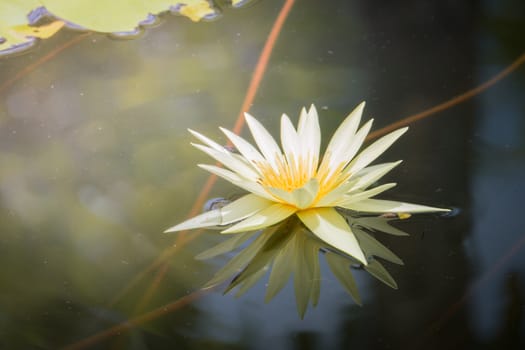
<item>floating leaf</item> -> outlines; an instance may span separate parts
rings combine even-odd
[[[76,29],[83,29],[112,34],[133,36],[140,32],[140,27],[156,22],[159,14],[165,12],[177,13],[186,17],[195,22],[216,16],[218,12],[211,0],[179,0],[175,1],[161,0],[144,1],[140,0],[114,0],[110,1],[96,0],[13,0],[13,1],[0,1],[0,53],[24,49],[32,45],[34,38],[47,38],[53,35],[64,26]],[[243,1],[232,1],[233,7],[239,7]],[[44,16],[47,22],[41,25],[35,24],[40,22]],[[35,14],[30,21],[29,13]]]
[[[0,1],[0,51],[23,45],[30,46],[33,39],[27,37],[25,33],[18,32],[17,28],[21,29],[28,24],[28,20],[27,16],[32,9],[41,5],[37,0],[18,0],[16,1]]]

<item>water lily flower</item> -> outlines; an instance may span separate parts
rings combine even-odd
[[[212,165],[199,164],[200,167],[236,185],[250,193],[225,206],[199,215],[170,228],[166,232],[219,226],[223,228],[222,233],[229,234],[260,230],[276,224],[294,215],[320,240],[367,266],[368,262],[351,227],[336,208],[367,213],[411,213],[449,211],[444,209],[415,204],[371,198],[397,185],[393,183],[370,187],[402,161],[369,165],[398,139],[408,128],[402,128],[385,135],[360,152],[359,151],[372,125],[372,119],[359,128],[364,106],[364,101],[352,111],[334,133],[321,160],[320,155],[321,134],[317,112],[314,105],[301,111],[297,128],[292,123],[286,113],[281,116],[281,148],[259,121],[245,112],[245,118],[257,148],[241,137],[226,129],[220,128],[235,147],[238,153],[233,152],[195,131],[189,130],[203,144],[192,144],[222,164],[225,168]]]

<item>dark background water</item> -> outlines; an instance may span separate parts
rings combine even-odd
[[[206,233],[173,254],[164,278],[147,303],[142,303],[155,279],[155,269],[123,293],[124,288],[177,239],[161,231],[185,218],[208,176],[195,165],[209,160],[189,145],[188,126],[224,143],[217,126],[232,127],[245,94],[254,66],[282,1],[261,0],[239,10],[226,9],[218,21],[194,24],[184,18],[170,17],[137,40],[117,41],[95,33],[53,58],[0,92],[0,349],[53,349],[71,343],[196,291],[226,260],[220,258],[207,262],[194,261],[193,256],[218,241],[215,235]],[[399,185],[382,197],[456,208],[452,216],[420,215],[399,224],[411,237],[378,237],[405,261],[405,266],[386,265],[399,284],[399,290],[390,289],[363,272],[355,271],[364,306],[356,306],[323,264],[319,307],[308,310],[304,321],[298,318],[291,284],[270,303],[264,304],[264,282],[239,299],[213,291],[179,309],[93,346],[102,349],[264,349],[271,344],[274,349],[402,348],[413,349],[520,349],[525,345],[524,303],[525,293],[525,233],[522,200],[525,196],[525,68],[521,68],[480,96],[417,123],[381,159],[405,161],[387,177]],[[440,103],[489,79],[524,52],[525,8],[523,1],[411,1],[397,2],[371,1],[297,1],[284,27],[251,111],[276,135],[282,111],[296,118],[300,107],[314,102],[319,108],[324,141],[358,102],[367,100],[366,118],[375,117],[375,129]],[[0,58],[0,81],[6,81],[79,33],[64,30],[24,55]],[[236,188],[219,180],[209,197],[239,194]]]

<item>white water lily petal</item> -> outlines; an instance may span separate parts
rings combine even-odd
[[[339,162],[347,166],[342,172],[345,176],[351,172],[347,165],[351,163],[352,159],[357,153],[361,147],[369,132],[373,123],[373,119],[370,119],[358,130],[346,152],[342,155],[340,159],[334,159],[335,162]],[[335,167],[331,169],[336,169]]]
[[[286,114],[283,114],[281,118],[281,144],[285,155],[289,165],[292,165],[293,159],[298,153],[299,145],[299,141],[297,133],[291,122],[289,118]]]
[[[344,156],[347,154],[349,147],[353,141],[357,128],[360,122],[362,113],[366,102],[362,102],[349,114],[335,132],[332,137],[326,149],[322,164],[320,168],[328,167],[330,168],[337,167],[340,162],[341,164],[341,159],[349,159]]]
[[[241,154],[249,161],[253,163],[265,163],[266,161],[256,148],[243,138],[228,130],[223,128],[219,128],[228,138]]]
[[[244,113],[245,119],[255,141],[260,151],[273,168],[277,170],[277,166],[278,162],[282,160],[282,154],[281,150],[275,140],[263,125],[248,113]]]
[[[220,225],[222,221],[222,216],[220,210],[216,208],[216,210],[209,211],[191,218],[164,231],[164,233],[168,233],[197,228],[202,228]]]
[[[294,204],[294,198],[291,192],[286,191],[279,188],[268,187],[264,188],[272,195],[274,196],[276,201],[278,202],[285,203]]]
[[[198,164],[198,166],[228,181],[237,186],[266,199],[273,200],[275,199],[266,192],[262,186],[255,182],[246,180],[241,177],[235,173],[229,170],[212,165],[202,164]]]
[[[369,190],[353,193],[346,195],[344,200],[336,205],[340,207],[346,208],[353,203],[355,203],[374,196],[396,186],[396,183],[388,183],[376,187]]]
[[[299,120],[298,121],[297,132],[300,138],[304,133],[304,130],[306,126],[306,122],[309,115],[305,107],[303,107],[300,112]]]
[[[344,199],[344,194],[346,194],[349,190],[355,186],[356,180],[350,180],[335,188],[331,191],[323,196],[316,204],[315,202],[315,207],[333,207],[337,205],[340,201]]]
[[[301,146],[307,156],[304,158],[307,172],[309,177],[313,176],[314,173],[317,168],[318,164],[321,139],[321,134],[317,111],[314,105],[312,104],[308,112],[302,129],[299,135],[302,144]]]
[[[210,211],[196,216],[166,230],[165,232],[172,232],[192,229],[197,228],[202,228],[214,226],[227,225],[246,218],[267,207],[273,205],[273,202],[253,194],[248,194],[221,208]]]
[[[267,227],[282,221],[288,217],[294,214],[297,210],[296,208],[291,206],[277,203],[260,211],[244,220],[229,228],[220,233],[233,233],[256,230]]]
[[[369,146],[360,153],[348,166],[348,171],[354,173],[358,172],[372,162],[394,143],[396,140],[408,130],[408,126],[394,131],[384,136]]]
[[[365,189],[372,184],[381,178],[390,171],[403,161],[400,160],[396,162],[385,163],[372,166],[363,169],[355,174],[354,178],[357,180],[355,184],[349,191],[360,189]]]
[[[347,205],[345,208],[352,210],[371,213],[397,213],[401,212],[410,213],[437,212],[447,212],[451,210],[449,209],[440,208],[395,201],[372,199],[365,199],[365,200]]]
[[[319,238],[330,245],[351,256],[366,265],[367,261],[362,251],[356,238],[348,225],[342,216],[336,212],[334,208],[316,208],[297,212],[297,215],[304,224]]]
[[[218,151],[223,152],[230,152],[227,150],[221,145],[217,143],[205,136],[191,129],[188,129],[189,132],[198,139],[210,147]]]
[[[269,207],[275,203],[273,201],[263,198],[254,194],[248,194],[219,209],[222,214],[222,220],[221,225],[225,225],[241,220]]]
[[[294,199],[294,203],[297,208],[303,209],[309,207],[318,194],[320,185],[317,179],[314,178],[309,181],[302,187],[291,192],[291,194]]]
[[[365,123],[357,132],[354,137],[347,151],[344,155],[345,161],[350,162],[358,152],[366,138],[369,133],[374,121],[373,117]]]
[[[237,159],[233,154],[224,152],[218,151],[210,147],[205,146],[199,144],[191,143],[193,146],[207,154],[216,160],[221,163],[241,177],[251,181],[256,181],[259,177],[259,173],[250,165]]]

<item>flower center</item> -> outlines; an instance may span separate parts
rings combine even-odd
[[[341,185],[348,180],[350,174],[345,174],[343,170],[346,164],[342,163],[334,168],[330,168],[326,163],[322,163],[319,169],[317,160],[313,160],[308,157],[305,160],[300,157],[296,158],[292,156],[286,157],[281,156],[273,158],[277,160],[273,165],[269,162],[259,162],[256,164],[261,175],[258,181],[263,187],[276,189],[285,191],[291,194],[295,191],[305,187],[311,179],[316,179],[318,184],[316,187],[308,207],[313,207],[322,198],[327,194]],[[277,198],[281,201],[288,203],[288,196],[277,195]],[[275,192],[270,191],[271,194],[275,196]],[[309,191],[313,190],[309,187]]]
[[[262,186],[276,188],[291,192],[296,189],[303,187],[315,174],[315,168],[313,172],[309,169],[306,168],[305,162],[301,159],[296,161],[295,158],[291,158],[289,162],[284,159],[284,157],[278,157],[274,166],[273,166],[268,162],[258,162],[257,165],[261,174],[259,182]]]

